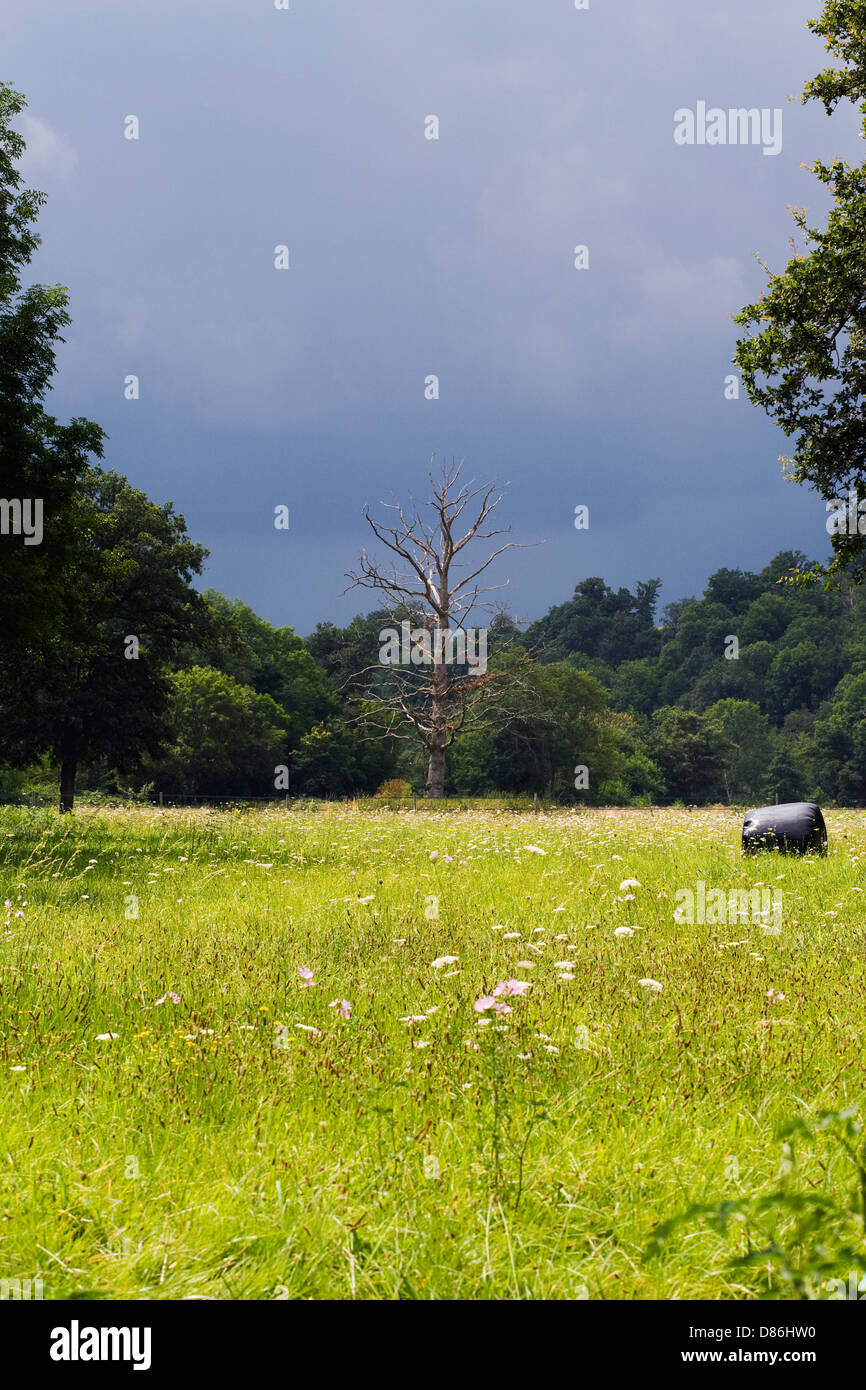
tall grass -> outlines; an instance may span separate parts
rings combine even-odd
[[[804,1129],[795,1148],[777,1138],[781,1126],[862,1101],[866,934],[863,923],[865,819],[855,811],[830,814],[827,859],[740,858],[736,812],[563,811],[536,816],[500,811],[407,814],[324,804],[299,811],[85,811],[71,817],[20,809],[0,812],[0,900],[9,899],[0,951],[0,1277],[43,1277],[46,1298],[736,1298],[803,1294],[772,1259],[735,1264],[755,1248],[745,1222],[675,1222],[653,1249],[652,1232],[684,1211],[778,1194],[818,1194],[841,1212],[851,1185],[850,1156]],[[674,894],[701,881],[727,890],[764,884],[783,892],[783,930],[776,936],[756,922],[686,926],[673,921]],[[774,1200],[764,1213],[793,1268],[815,1260],[794,1209]],[[825,1275],[862,1251],[862,1222],[852,1215],[822,1267]],[[509,980],[531,981],[529,992],[496,995],[512,1012],[476,1011],[475,1002]]]

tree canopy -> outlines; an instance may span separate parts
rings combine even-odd
[[[764,264],[769,285],[758,301],[743,308],[735,322],[750,331],[737,343],[735,359],[742,371],[747,394],[794,440],[793,455],[784,461],[787,475],[798,483],[810,485],[830,504],[855,494],[854,513],[832,531],[833,561],[829,566],[815,564],[810,571],[836,581],[849,567],[858,579],[865,573],[866,514],[861,517],[856,498],[866,500],[866,197],[866,162],[853,166],[838,158],[829,163],[819,159],[809,167],[834,200],[824,226],[811,225],[805,207],[791,210],[802,243],[781,273]],[[805,85],[802,102],[820,101],[829,116],[843,100],[859,103],[866,136],[866,0],[826,0],[821,16],[809,24],[838,65],[829,67]]]

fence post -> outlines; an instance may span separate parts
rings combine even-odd
[[[413,794],[413,811],[417,812],[417,798],[415,794]]]
[[[537,792],[534,792],[533,797],[534,812],[537,813],[538,811],[538,796]]]
[[[164,792],[160,791],[159,796],[159,804],[161,808],[163,805],[163,793]]]

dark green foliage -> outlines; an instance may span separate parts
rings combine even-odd
[[[230,600],[209,588],[204,594],[208,620],[202,640],[185,648],[177,657],[178,667],[196,665],[213,667],[260,694],[270,696],[280,708],[290,747],[295,747],[304,733],[316,722],[336,713],[339,704],[334,691],[303,640],[289,627],[274,628],[240,600]]]
[[[287,723],[283,711],[269,695],[261,694],[213,668],[197,667],[175,673],[171,678],[167,715],[172,740],[167,750],[146,769],[146,777],[170,797],[266,797],[274,794],[277,768],[284,762]]]
[[[104,435],[99,426],[80,418],[63,425],[43,409],[42,403],[53,377],[56,348],[69,321],[67,292],[60,285],[22,287],[21,277],[40,241],[33,227],[45,195],[23,188],[15,163],[24,151],[24,141],[10,126],[26,105],[22,96],[0,82],[0,498],[41,504],[43,520],[42,543],[26,544],[22,534],[0,534],[0,631],[4,635],[0,659],[0,693],[20,687],[20,659],[63,629],[66,577],[79,523],[76,506],[78,488],[91,456],[101,457]]]
[[[579,652],[585,657],[596,658],[614,668],[625,661],[655,655],[659,647],[659,635],[652,622],[660,580],[639,583],[635,596],[623,587],[614,593],[601,578],[593,577],[579,582],[570,601],[551,609],[547,615],[530,626],[525,637],[527,647],[538,654],[538,659],[545,663],[565,660],[571,653]]]
[[[791,211],[803,243],[780,274],[767,270],[768,288],[758,301],[744,308],[735,321],[749,331],[737,344],[736,357],[750,399],[770,416],[794,442],[794,453],[785,465],[790,478],[809,485],[830,502],[854,489],[866,499],[866,434],[862,428],[866,398],[866,163],[853,167],[836,158],[830,165],[817,159],[810,169],[835,199],[824,227],[810,226],[805,207]],[[866,0],[826,0],[822,14],[808,26],[825,39],[826,48],[841,66],[828,68],[805,86],[802,101],[820,100],[829,116],[843,99],[859,103],[866,133]],[[856,526],[853,534],[845,530],[832,535],[834,558],[831,567],[814,567],[835,581],[854,563],[863,572],[864,535]]]
[[[169,688],[166,666],[180,642],[194,635],[203,604],[189,582],[199,572],[206,553],[186,536],[184,517],[175,514],[171,505],[158,506],[116,474],[88,467],[76,502],[74,546],[60,576],[63,582],[63,630],[49,641],[32,641],[18,655],[19,688],[1,707],[7,746],[27,758],[49,751],[70,781],[61,797],[65,809],[71,808],[76,769],[81,763],[103,761],[122,773],[136,769],[146,754],[155,754],[165,736]]]

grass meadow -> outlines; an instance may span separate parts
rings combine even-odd
[[[0,902],[8,899],[0,937],[0,1278],[42,1278],[45,1299],[720,1299],[828,1297],[829,1279],[865,1265],[866,1171],[855,1114],[864,1100],[866,817],[856,812],[829,813],[827,858],[741,857],[739,811],[401,812],[322,804],[251,811],[123,809],[0,812]],[[763,886],[782,893],[781,931],[756,920],[685,924],[674,921],[675,892],[698,885],[728,890]]]

